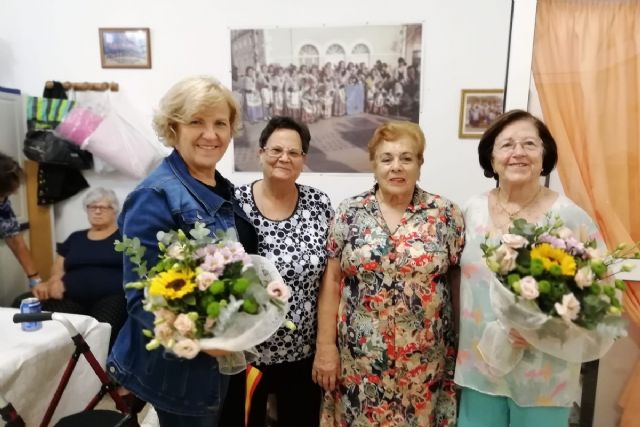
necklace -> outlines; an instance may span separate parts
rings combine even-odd
[[[532,198],[525,203],[518,209],[512,212],[509,211],[503,204],[500,199],[500,193],[501,189],[499,186],[496,196],[496,200],[499,208],[508,216],[511,221],[522,211],[532,204],[536,200],[542,189],[542,186],[539,185],[537,191]]]

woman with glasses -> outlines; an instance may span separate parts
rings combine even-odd
[[[318,425],[321,390],[311,379],[311,368],[315,351],[316,313],[318,290],[326,262],[326,240],[329,223],[333,213],[328,196],[320,190],[295,183],[303,169],[310,142],[310,134],[307,127],[291,118],[279,116],[271,119],[261,133],[259,141],[259,156],[264,178],[251,184],[237,188],[235,194],[242,208],[258,231],[258,254],[264,256],[273,262],[292,291],[290,302],[289,316],[298,328],[293,331],[283,327],[267,341],[258,347],[260,358],[256,365],[263,375],[253,395],[248,426],[265,427],[267,396],[274,393],[276,399],[278,426],[299,426],[312,427]],[[244,373],[232,378],[228,395],[224,405],[221,425],[227,427],[244,426]]]
[[[32,294],[42,302],[43,310],[88,315],[112,325],[110,347],[126,319],[125,299],[122,284],[123,264],[122,255],[114,251],[114,241],[123,239],[116,222],[119,206],[117,196],[111,189],[99,188],[90,189],[83,200],[90,228],[71,233],[64,242],[57,245],[57,255],[54,261],[49,281],[39,283],[32,288]],[[18,306],[23,295],[13,303]]]
[[[516,331],[509,331],[513,347],[524,348],[524,357],[510,372],[501,376],[485,362],[477,346],[488,324],[497,320],[490,301],[490,282],[493,276],[482,256],[481,245],[487,235],[493,240],[506,233],[514,220],[520,218],[532,223],[540,223],[547,214],[560,216],[567,228],[574,229],[583,228],[592,237],[598,236],[598,230],[586,213],[569,199],[543,186],[539,179],[550,174],[557,162],[557,148],[553,137],[544,123],[526,111],[513,110],[502,115],[486,130],[479,143],[478,149],[479,161],[486,177],[497,180],[497,187],[468,200],[463,211],[466,225],[466,246],[461,258],[460,306],[460,330],[455,382],[462,387],[458,427],[530,427],[543,425],[547,427],[567,427],[572,403],[580,398],[580,364],[564,361],[532,348]]]

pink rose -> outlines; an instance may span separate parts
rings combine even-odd
[[[274,281],[269,283],[267,287],[267,292],[270,296],[279,300],[286,303],[291,295],[290,289],[283,282],[279,281]]]
[[[536,299],[539,295],[538,282],[531,276],[526,276],[519,280],[520,288],[520,293],[523,298],[528,300],[532,300]]]
[[[186,336],[193,334],[196,330],[196,326],[193,320],[186,314],[179,314],[173,324],[174,328],[178,331],[179,335]]]
[[[188,359],[192,359],[200,352],[200,347],[197,341],[189,339],[182,339],[177,341],[172,348],[172,350],[177,356]]]
[[[219,252],[221,251],[218,251],[205,255],[204,261],[201,266],[203,270],[220,274],[222,273],[225,267],[225,259],[223,255]]]
[[[528,244],[528,240],[524,237],[519,235],[513,234],[504,234],[502,237],[502,243],[507,246],[513,249],[518,249],[522,248]]]
[[[218,279],[218,275],[212,272],[208,271],[203,271],[196,276],[196,282],[198,286],[199,290],[203,291],[207,290],[210,286],[212,282]]]
[[[176,314],[166,309],[162,308],[153,312],[156,319],[159,319],[172,325],[176,318]]]
[[[166,343],[174,335],[174,331],[168,323],[164,322],[155,326],[154,330],[154,334],[155,338],[161,342]]]

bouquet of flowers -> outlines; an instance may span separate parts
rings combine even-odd
[[[115,248],[129,257],[142,280],[125,285],[129,288],[143,289],[145,293],[144,309],[154,314],[154,330],[142,330],[150,339],[146,350],[153,350],[161,346],[183,358],[194,358],[201,349],[217,349],[229,351],[230,355],[219,357],[221,372],[233,374],[246,366],[245,353],[254,346],[266,340],[285,322],[290,292],[273,264],[261,256],[246,254],[242,245],[221,233],[216,239],[209,236],[210,231],[201,223],[196,223],[189,237],[182,231],[158,232],[159,262],[148,270],[143,257],[146,248],[140,244],[139,239],[124,237],[122,241],[116,241]]]
[[[582,229],[575,232],[564,226],[560,218],[547,216],[542,226],[531,224],[522,219],[515,219],[508,233],[503,235],[499,244],[490,244],[488,236],[481,246],[487,265],[495,274],[490,287],[490,299],[498,320],[488,324],[478,345],[484,360],[500,376],[512,370],[522,357],[524,350],[510,345],[509,330],[514,329],[534,348],[569,362],[580,363],[600,358],[607,352],[616,338],[626,335],[622,314],[622,297],[626,283],[615,278],[616,273],[631,270],[631,265],[621,264],[621,260],[629,257],[640,258],[640,253],[632,253],[635,246],[630,248],[620,244],[612,253],[605,253],[598,248],[595,239],[589,238]]]

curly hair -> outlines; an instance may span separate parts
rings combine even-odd
[[[405,137],[413,141],[415,145],[417,155],[421,165],[423,162],[423,155],[426,143],[425,137],[419,125],[415,123],[407,121],[391,121],[382,124],[376,129],[373,136],[368,144],[369,161],[374,161],[377,147],[384,141],[396,141]]]

